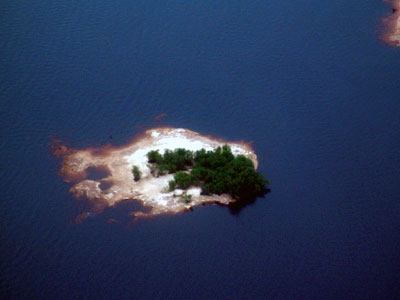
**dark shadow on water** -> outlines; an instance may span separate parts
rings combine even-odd
[[[229,209],[231,214],[234,215],[239,215],[242,210],[246,207],[253,204],[258,198],[265,198],[265,194],[266,195],[271,192],[271,189],[267,188],[266,187],[259,195],[243,198],[242,200],[238,201],[235,202],[229,205]]]
[[[86,173],[87,175],[86,179],[91,180],[97,181],[107,177],[110,175],[110,172],[108,168],[104,166],[100,166],[98,167],[89,167],[86,169]]]
[[[133,211],[137,212],[138,211],[143,212],[147,212],[151,209],[150,208],[143,205],[141,201],[132,199],[128,199],[120,202],[112,208],[115,212],[116,211],[118,210],[125,213],[127,211]]]
[[[117,220],[121,222],[127,222],[132,220],[132,215],[129,214],[132,212],[140,212],[147,213],[152,209],[149,207],[144,207],[141,201],[131,199],[127,199],[120,202],[114,206],[112,207],[108,207],[104,210],[104,214],[103,218],[105,218],[109,220]]]

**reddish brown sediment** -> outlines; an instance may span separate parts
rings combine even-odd
[[[392,6],[392,13],[388,16],[382,19],[383,28],[383,32],[381,36],[383,41],[388,44],[392,46],[400,47],[400,0],[386,0],[384,1]]]
[[[166,113],[162,113],[158,115],[154,118],[154,119],[158,121],[159,121],[165,118],[167,115]]]
[[[181,200],[182,189],[170,192],[165,189],[168,185],[168,181],[174,178],[172,174],[156,177],[151,176],[146,154],[152,150],[158,150],[162,153],[167,149],[183,148],[194,151],[202,149],[211,150],[226,144],[230,146],[234,155],[242,154],[250,158],[257,168],[257,157],[249,143],[238,142],[234,143],[199,134],[186,129],[166,128],[150,129],[126,145],[117,147],[109,145],[103,147],[78,150],[68,148],[59,144],[53,149],[54,153],[64,159],[59,174],[68,182],[73,182],[70,192],[78,199],[89,199],[93,212],[102,212],[104,208],[113,206],[125,200],[138,200],[149,210],[132,212],[131,214],[138,217],[152,216],[162,214],[173,214],[191,210],[194,206],[202,204],[215,204],[228,205],[235,201],[228,195],[214,195],[210,196],[200,195],[200,187],[190,187],[187,192],[193,196],[188,204]],[[88,168],[95,169],[107,169],[102,178],[88,179]],[[133,166],[138,166],[142,174],[140,181],[134,182],[132,171]],[[79,223],[91,213],[84,213],[77,217]],[[108,183],[105,187],[101,183]]]
[[[109,218],[107,221],[108,224],[115,223],[121,222],[120,221],[120,220],[112,218]]]

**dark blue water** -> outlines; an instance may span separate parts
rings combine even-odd
[[[220,0],[182,1],[32,1],[0,1],[0,110],[1,242],[0,299],[395,299],[400,293],[400,52],[381,43],[376,34],[381,17],[391,11],[380,1],[266,1]],[[108,217],[123,218],[128,211],[122,207],[93,216],[78,226],[73,220],[87,205],[72,198],[68,191],[69,185],[56,175],[61,163],[50,152],[49,143],[54,138],[60,138],[76,148],[101,145],[108,142],[121,146],[144,128],[161,125],[186,128],[225,139],[252,141],[260,162],[259,171],[271,180],[271,193],[234,215],[225,207],[200,207],[191,212],[176,216],[164,216],[136,223],[127,229],[128,222],[107,224]],[[168,115],[161,122],[153,119],[162,112]]]

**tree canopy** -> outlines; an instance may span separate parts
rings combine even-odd
[[[134,176],[134,181],[139,181],[141,177],[141,172],[137,166],[133,166],[132,172]]]
[[[166,173],[174,173],[174,180],[169,182],[169,189],[174,190],[175,188],[186,189],[192,186],[200,186],[204,195],[215,194],[219,195],[225,193],[230,194],[235,200],[244,200],[253,198],[264,195],[266,191],[266,186],[270,184],[260,173],[255,170],[253,162],[248,158],[242,155],[234,156],[229,146],[225,145],[212,151],[207,151],[203,149],[195,152],[183,149],[177,149],[173,151],[168,150],[162,155],[157,151],[150,151],[147,155],[149,163],[152,164],[152,171],[153,175],[162,175]]]
[[[157,151],[151,151],[147,153],[149,163],[153,164],[157,167],[152,170],[152,174],[157,176],[159,175],[163,175],[167,173],[174,173],[178,171],[186,170],[193,165],[193,153],[194,152],[180,148],[173,151],[167,149],[162,156],[157,149]]]

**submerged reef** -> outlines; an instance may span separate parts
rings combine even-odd
[[[138,217],[153,216],[163,214],[174,214],[190,210],[196,205],[213,204],[228,205],[235,204],[237,200],[227,194],[217,194],[203,195],[199,186],[191,186],[184,190],[179,188],[172,190],[168,189],[169,183],[175,175],[167,172],[161,176],[155,175],[148,158],[148,152],[157,151],[162,154],[167,150],[184,149],[191,151],[197,151],[203,149],[210,151],[227,144],[234,156],[242,155],[250,159],[255,169],[258,164],[256,155],[249,144],[243,143],[230,143],[210,137],[204,136],[186,129],[166,128],[155,128],[147,131],[132,142],[126,145],[118,147],[109,146],[77,150],[60,145],[54,146],[54,153],[62,158],[62,166],[59,172],[66,182],[72,183],[70,191],[76,198],[90,200],[90,211],[79,216],[77,220],[81,221],[94,212],[102,212],[105,208],[114,206],[124,201],[134,200],[140,201],[146,210],[130,212],[133,216]]]

